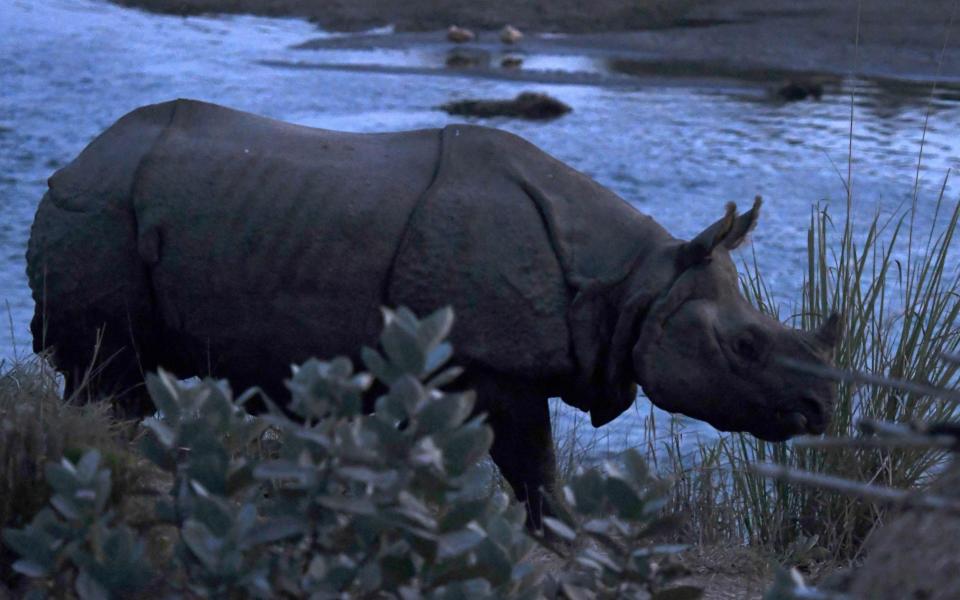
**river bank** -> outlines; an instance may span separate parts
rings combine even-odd
[[[446,0],[439,2],[424,0],[113,0],[119,4],[164,14],[193,15],[220,13],[298,17],[307,19],[330,31],[359,31],[391,25],[398,31],[426,31],[444,29],[453,22],[469,28],[496,29],[509,22],[523,29],[538,31],[587,32],[626,30],[667,26],[684,18],[687,12],[696,5],[697,0],[594,0],[588,3],[577,0],[486,0],[479,2],[468,0]]]
[[[520,47],[530,51],[588,52],[612,54],[636,61],[640,69],[695,76],[733,71],[756,77],[794,72],[840,75],[858,74],[873,77],[921,81],[960,81],[960,35],[956,26],[955,3],[948,0],[929,0],[921,3],[881,0],[864,3],[817,0],[800,3],[783,0],[733,0],[717,3],[700,0],[664,1],[599,0],[588,4],[566,0],[551,3],[498,0],[479,3],[455,0],[440,4],[423,1],[386,0],[114,0],[120,4],[168,14],[242,13],[307,18],[325,30],[354,32],[391,25],[396,35],[361,35],[319,40],[313,48],[401,47],[444,40],[442,29],[453,23],[481,30],[479,42],[500,44],[494,32],[508,22],[529,33]]]

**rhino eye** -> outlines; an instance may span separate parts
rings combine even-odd
[[[749,333],[740,336],[734,344],[734,350],[741,358],[752,361],[756,361],[760,358],[762,349],[762,342],[755,336]]]

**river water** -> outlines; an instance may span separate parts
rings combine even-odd
[[[822,102],[775,103],[764,85],[734,79],[698,81],[623,75],[630,71],[605,58],[564,53],[527,56],[526,65],[536,82],[494,77],[473,77],[443,68],[444,53],[431,46],[406,50],[300,50],[293,47],[323,34],[304,21],[247,17],[187,18],[153,15],[94,0],[0,0],[0,304],[10,324],[0,339],[0,360],[30,355],[29,321],[33,308],[24,272],[24,252],[34,211],[51,173],[68,162],[97,134],[122,115],[141,105],[181,97],[201,99],[305,125],[352,131],[381,131],[444,126],[453,120],[435,107],[452,99],[468,97],[506,98],[525,90],[546,91],[574,107],[573,113],[546,124],[492,118],[481,122],[516,132],[606,185],[682,238],[693,235],[721,214],[724,203],[733,199],[747,206],[756,193],[765,196],[763,218],[753,238],[758,261],[776,297],[787,303],[799,290],[805,257],[805,231],[813,204],[834,202],[838,217],[844,205],[852,90],[855,94],[853,138],[855,209],[865,222],[877,211],[889,215],[911,203],[925,118],[929,114],[919,182],[919,224],[929,220],[947,169],[960,167],[960,93],[955,85],[943,82],[932,96],[930,84],[841,78],[827,85]],[[648,406],[639,401],[636,410],[616,421],[602,443],[618,446],[635,442]],[[957,201],[960,185],[947,181],[946,199]],[[571,427],[583,425],[564,410],[562,420]]]

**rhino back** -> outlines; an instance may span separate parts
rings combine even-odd
[[[274,368],[286,376],[289,363],[315,355],[322,357],[354,353],[360,344],[373,342],[380,328],[386,281],[396,249],[412,209],[436,173],[438,132],[420,131],[395,134],[348,134],[296,126],[203,103],[180,101],[172,122],[143,163],[132,195],[138,221],[139,251],[149,270],[157,307],[167,330],[170,351],[195,366],[212,356],[214,372],[238,378],[255,366],[259,374]]]

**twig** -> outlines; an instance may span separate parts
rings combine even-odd
[[[954,2],[951,8],[950,16],[944,32],[944,37],[939,56],[935,75],[925,113],[917,161],[910,217],[910,226],[908,232],[908,259],[907,278],[910,279],[912,263],[911,259],[912,253],[914,222],[919,195],[919,184],[923,154],[925,146],[929,120],[932,110],[941,73],[944,59],[956,13],[957,2]]]
[[[854,120],[856,93],[857,82],[855,78],[857,74],[858,67],[859,53],[860,32],[862,9],[862,0],[859,0],[857,6],[855,39],[854,48],[853,63],[851,67],[851,86],[850,109],[848,147],[847,184],[846,188],[847,194],[847,214],[849,215],[852,207],[853,187],[852,175],[853,167],[853,146]]]
[[[5,304],[8,318],[8,322],[10,333],[11,342],[13,350],[13,355],[15,360],[19,357],[19,353],[16,341],[16,337],[14,324],[12,314],[12,310],[10,306],[9,300],[5,300]]]
[[[920,494],[916,492],[872,484],[866,484],[835,476],[819,474],[770,463],[764,463],[751,466],[754,471],[762,476],[785,482],[794,483],[832,490],[850,496],[858,497],[869,501],[886,504],[894,504],[906,507],[948,511],[960,514],[960,503],[957,499],[930,494]]]
[[[950,362],[956,364],[960,364],[960,353],[941,353],[940,357],[945,361]]]
[[[842,382],[880,385],[904,391],[933,397],[960,405],[960,392],[915,382],[878,375],[854,371],[846,371],[831,367],[827,367],[793,359],[782,357],[778,361],[785,366],[801,371]]]
[[[883,421],[867,418],[863,418],[858,422],[857,427],[863,433],[869,435],[896,436],[904,436],[918,433],[914,427],[906,424]]]
[[[923,435],[917,434],[912,436],[882,437],[865,437],[861,438],[849,437],[802,437],[794,439],[794,445],[811,448],[925,448],[951,450],[958,444],[956,440],[950,436],[942,435]]]

